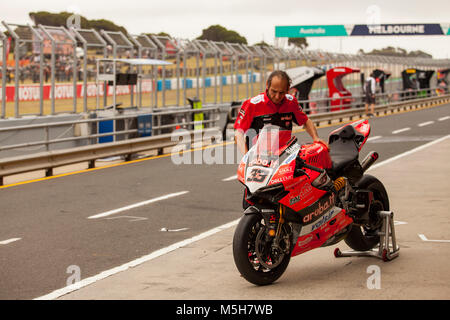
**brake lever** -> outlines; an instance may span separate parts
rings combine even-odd
[[[310,177],[304,170],[300,169],[295,169],[294,173],[294,177],[298,177],[304,175],[305,175],[309,178],[307,179],[311,179]]]

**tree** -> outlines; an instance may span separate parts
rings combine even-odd
[[[212,25],[206,29],[202,29],[202,35],[197,38],[198,39],[203,40],[220,41],[232,43],[247,44],[247,39],[235,31],[226,29],[225,27],[218,25]]]
[[[359,49],[358,54],[375,55],[395,56],[400,57],[417,57],[428,58],[432,58],[432,55],[429,54],[419,50],[415,51],[412,51],[408,53],[408,51],[402,48],[395,48],[391,46],[381,49],[373,49],[371,52],[365,53],[363,49]]]
[[[255,46],[270,47],[272,46],[270,45],[264,41],[260,41],[262,42],[259,42],[253,45]]]
[[[171,38],[173,37],[169,36],[171,35],[165,32],[160,32],[158,33],[146,33],[145,35],[149,36],[153,35],[158,36],[165,36]]]
[[[289,45],[292,44],[298,47],[299,48],[303,49],[307,48],[309,44],[307,43],[307,39],[302,37],[300,38],[288,38],[288,43]]]
[[[73,16],[73,13],[65,12],[56,13],[52,13],[44,11],[40,11],[38,12],[33,12],[29,13],[30,18],[33,20],[35,25],[41,24],[45,26],[55,26],[57,27],[62,26],[66,27],[68,19]],[[124,27],[116,25],[116,24],[108,20],[103,19],[95,20],[89,20],[82,16],[80,16],[80,27],[83,29],[94,29],[98,31],[102,29],[106,31],[120,31],[127,35],[127,31]]]

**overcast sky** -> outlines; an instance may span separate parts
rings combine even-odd
[[[275,26],[280,25],[366,24],[374,21],[382,24],[395,23],[443,23],[450,24],[450,0],[383,0],[377,1],[355,0],[322,0],[318,1],[286,0],[277,1],[271,0],[130,0],[123,1],[99,0],[60,0],[56,1],[46,0],[0,0],[0,20],[12,23],[30,23],[28,12],[45,11],[56,12],[67,11],[81,14],[89,19],[107,19],[126,28],[131,34],[166,32],[175,37],[191,39],[201,36],[202,30],[214,24],[219,24],[244,36],[251,45],[263,40],[270,44],[274,44]],[[430,53],[436,58],[450,58],[450,36],[410,36],[408,37],[324,37],[308,38],[309,49],[320,49],[335,52],[355,53],[361,48],[366,52],[375,48],[379,49],[388,46],[401,47],[409,51],[420,50]]]

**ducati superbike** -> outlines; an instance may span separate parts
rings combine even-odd
[[[364,172],[378,159],[378,154],[372,150],[362,162],[359,161],[359,152],[367,140],[370,133],[370,126],[367,120],[358,120],[332,131],[329,137],[329,147],[319,142],[310,144],[300,145],[290,131],[286,131],[275,125],[267,125],[262,128],[255,143],[242,159],[238,169],[238,179],[245,187],[245,200],[246,208],[244,214],[236,228],[233,240],[233,257],[238,270],[247,281],[257,285],[266,285],[274,282],[285,272],[291,258],[316,248],[334,245],[342,240],[357,253],[372,253],[378,245],[380,258],[386,261],[395,258],[398,254],[393,225],[393,216],[389,209],[389,199],[386,189],[378,179]],[[334,253],[337,258],[345,255],[337,248]],[[393,247],[388,243],[390,238],[393,243]]]

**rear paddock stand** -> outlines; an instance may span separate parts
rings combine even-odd
[[[342,257],[361,256],[369,256],[379,258],[386,262],[392,260],[398,256],[400,248],[397,245],[394,226],[393,213],[392,211],[378,211],[377,214],[383,217],[383,224],[381,230],[378,234],[380,235],[380,240],[379,247],[368,251],[355,251],[353,250],[341,252],[339,248],[335,248],[334,254],[336,258]]]

